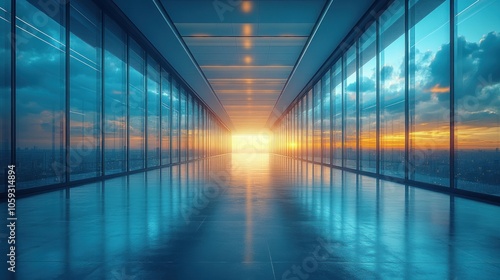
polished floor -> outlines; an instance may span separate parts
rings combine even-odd
[[[132,175],[74,188],[27,197],[18,201],[17,256],[17,279],[218,279],[290,279],[497,279],[500,274],[500,207],[415,188],[267,154],[232,154],[140,174]],[[5,233],[1,241],[2,253],[6,251]],[[5,269],[0,278],[5,279],[10,276]]]

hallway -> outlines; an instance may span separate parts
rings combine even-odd
[[[143,173],[139,173],[73,188],[23,198],[18,201],[18,279],[310,279],[378,279],[382,278],[449,279],[494,279],[500,272],[499,207],[492,205],[410,187],[274,155],[254,154],[229,154]]]

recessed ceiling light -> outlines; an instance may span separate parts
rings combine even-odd
[[[252,3],[249,1],[243,1],[241,5],[241,10],[245,13],[250,13],[252,10]]]
[[[250,24],[243,24],[242,28],[242,32],[244,36],[251,36],[252,34],[252,25]]]

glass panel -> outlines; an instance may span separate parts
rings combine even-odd
[[[321,90],[321,81],[318,81],[314,87],[314,116],[313,120],[314,124],[314,135],[313,139],[314,139],[313,145],[314,161],[320,163],[321,163],[321,153],[322,149],[321,144],[322,140],[321,129],[322,118],[321,111],[321,99],[322,95]]]
[[[146,98],[145,91],[145,54],[141,47],[131,38],[129,40],[129,63],[128,67],[129,71],[129,149],[129,170],[136,170],[144,168],[145,150],[145,114],[146,106],[145,102]]]
[[[170,158],[171,149],[170,145],[171,141],[171,135],[170,131],[171,123],[171,87],[169,73],[162,69],[161,76],[161,111],[161,142],[161,165],[169,164],[171,159]]]
[[[304,107],[305,101],[304,102],[305,98],[304,96],[299,102],[297,108],[298,112],[297,112],[299,119],[299,152],[300,150],[299,158],[302,159],[306,159],[307,152],[306,151],[307,142],[306,131],[306,126],[305,128],[306,122],[306,116]]]
[[[344,56],[344,72],[345,78],[344,87],[344,117],[344,166],[349,168],[356,169],[357,151],[357,97],[357,82],[356,59],[356,45],[353,45]]]
[[[127,49],[125,32],[113,21],[107,17],[105,19],[105,33],[104,44],[105,46],[104,61],[104,140],[105,174],[113,174],[127,171],[127,94],[126,59]]]
[[[450,121],[449,117],[450,111],[450,26],[449,22],[450,14],[450,1],[411,0],[409,14],[409,67],[408,71],[409,77],[409,125],[410,135],[408,179],[445,186],[449,186],[450,156]]]
[[[359,71],[359,125],[360,132],[359,133],[360,170],[376,173],[376,167],[377,122],[376,113],[376,63],[376,25],[372,24],[360,38],[359,63],[360,66]]]
[[[180,103],[179,98],[179,91],[177,82],[173,78],[172,81],[172,128],[171,132],[172,150],[172,163],[176,163],[179,162],[179,106]]]
[[[158,166],[160,159],[160,87],[160,66],[155,60],[148,56],[147,81],[147,131],[147,166],[150,167]]]
[[[18,0],[16,4],[17,11],[16,30],[17,34],[16,89],[17,94],[16,105],[17,160],[16,161],[18,189],[65,182],[66,178],[65,173],[66,168],[65,129],[66,92],[65,65],[65,6],[56,4],[57,12],[45,14],[37,1]],[[39,69],[43,69],[43,75],[40,75]]]
[[[193,157],[194,159],[198,159],[199,155],[198,153],[199,145],[199,105],[195,98],[194,100],[193,98],[194,108],[193,116],[194,120],[193,127],[193,151],[192,149]]]
[[[396,1],[380,16],[380,70],[379,68],[380,89],[380,174],[397,177],[404,178],[405,174],[405,66],[405,39],[404,2]]]
[[[314,91],[310,90],[307,95],[306,111],[307,113],[307,121],[306,125],[307,131],[307,160],[312,161],[313,159],[313,92]]]
[[[322,95],[322,145],[323,151],[322,155],[323,159],[322,163],[331,164],[331,150],[330,152],[331,144],[330,146],[331,141],[330,137],[331,131],[331,113],[330,109],[331,103],[330,78],[330,71],[327,71],[323,77],[321,82],[322,91],[321,89]]]
[[[68,165],[70,169],[70,179],[75,180],[96,177],[101,175],[101,122],[102,86],[101,73],[102,45],[101,12],[92,2],[84,1],[72,1],[70,11],[70,24],[71,28],[70,39],[70,134],[70,156]]]
[[[186,93],[183,87],[181,87],[180,104],[180,118],[181,116],[180,123],[180,148],[181,156],[180,158],[181,162],[186,161],[187,157],[187,152],[188,146],[187,139],[188,141],[187,134],[187,98]]]
[[[468,0],[457,0],[455,51],[455,128],[456,186],[461,189],[496,195],[500,195],[500,63],[500,18],[498,14],[500,7],[500,0],[492,0],[474,1]]]
[[[340,167],[342,166],[343,150],[342,146],[343,132],[343,119],[342,84],[342,61],[338,60],[334,65],[331,71],[332,77],[331,76],[332,98],[332,164],[336,166]]]
[[[194,136],[193,132],[194,122],[194,113],[193,100],[192,95],[189,94],[188,97],[188,148],[188,159],[191,160],[194,158],[193,147],[194,149]]]
[[[11,141],[12,137],[11,120],[11,46],[8,36],[3,36],[0,40],[0,47],[2,51],[0,53],[0,166],[0,193],[5,192],[5,187],[7,183],[6,173],[7,175],[7,166],[14,163],[11,159]],[[11,20],[10,5],[11,1],[5,0],[0,0],[0,34],[10,34]]]

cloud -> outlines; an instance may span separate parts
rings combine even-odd
[[[393,75],[394,69],[392,66],[383,66],[380,70],[380,77],[382,82],[391,79]]]
[[[479,50],[478,57],[479,59],[477,75],[487,80],[494,82],[500,82],[500,33],[494,32],[490,32],[480,40],[479,45]]]
[[[371,92],[376,90],[376,84],[374,80],[366,77],[362,77],[361,80],[360,88],[360,92]]]

